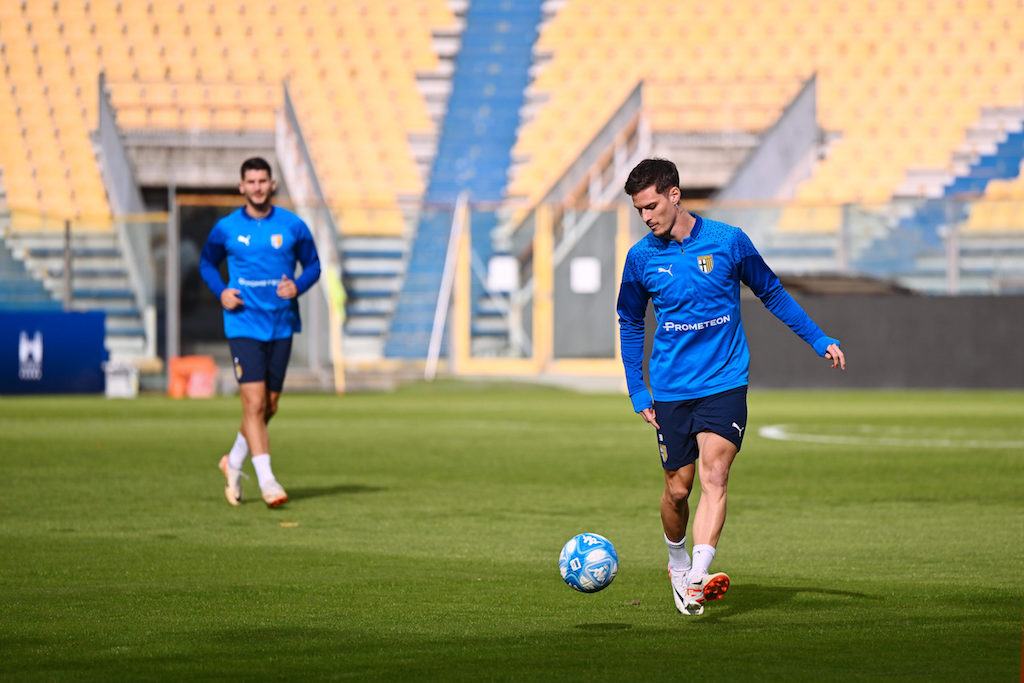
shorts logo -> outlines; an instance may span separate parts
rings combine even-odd
[[[698,266],[703,273],[707,274],[712,271],[714,266],[713,261],[713,255],[705,255],[703,256],[699,256],[697,259]]]
[[[237,357],[234,357],[233,362],[234,360],[234,368],[237,380],[241,382],[242,374],[242,367]]]
[[[659,444],[660,457],[661,457],[663,463],[667,462],[668,453],[667,452],[667,447],[663,444]]]
[[[740,426],[734,421],[731,426],[737,429],[737,430],[739,434],[739,438],[742,439],[743,437],[743,432],[745,428]]]
[[[272,234],[271,237],[271,245],[276,249],[280,248],[283,243],[283,236],[280,234]]]

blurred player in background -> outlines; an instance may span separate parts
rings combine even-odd
[[[297,297],[309,289],[320,276],[320,265],[314,241],[306,224],[296,215],[271,203],[275,186],[270,166],[263,158],[255,157],[242,162],[239,190],[245,197],[245,205],[217,222],[210,233],[200,257],[200,274],[223,307],[224,330],[230,346],[242,405],[241,426],[231,451],[221,458],[220,467],[226,479],[225,495],[231,506],[241,503],[241,468],[250,451],[264,502],[272,508],[287,502],[287,493],[276,480],[271,467],[267,424],[277,411],[291,349],[292,336],[301,329]],[[229,271],[229,283],[224,285],[218,267],[226,257]],[[302,265],[302,274],[295,279],[296,262]]]
[[[680,613],[702,615],[705,601],[721,598],[730,586],[727,574],[709,572],[726,516],[726,491],[730,468],[741,446],[746,423],[749,352],[740,317],[740,282],[749,287],[770,311],[824,357],[845,371],[846,362],[838,340],[825,335],[786,291],[741,229],[689,213],[680,204],[679,174],[674,163],[661,159],[645,159],[632,170],[623,188],[651,232],[631,247],[626,258],[617,304],[622,356],[629,393],[634,410],[656,429],[666,486],[659,506],[669,555],[669,570],[675,603]],[[657,323],[649,365],[650,392],[643,381],[644,321],[648,300],[652,300]],[[692,563],[685,544],[689,512],[688,499],[698,466],[702,492],[694,515]]]

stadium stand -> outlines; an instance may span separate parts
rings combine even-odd
[[[542,30],[537,51],[549,58],[532,87],[545,101],[522,131],[514,154],[529,161],[517,168],[510,193],[535,200],[555,181],[637,81],[673,80],[675,85],[644,96],[652,127],[708,131],[757,130],[771,123],[786,99],[779,91],[757,85],[802,81],[816,73],[819,87],[818,113],[823,129],[836,132],[839,138],[793,199],[806,204],[886,201],[892,197],[910,169],[921,167],[946,169],[982,107],[1020,106],[1024,85],[1024,60],[1021,53],[1024,13],[1018,0],[959,2],[912,0],[822,3],[790,0],[769,5],[751,0],[682,3],[654,1],[632,8],[607,0],[568,0]],[[745,106],[733,113],[726,102],[743,99],[744,84],[753,84],[762,107]]]
[[[56,301],[40,282],[29,274],[21,260],[14,258],[7,246],[0,240],[0,310],[8,311],[21,310],[36,310],[49,311],[62,309],[60,302]]]
[[[426,206],[452,206],[460,193],[466,191],[473,202],[497,202],[504,197],[512,148],[519,123],[519,111],[528,80],[532,49],[541,12],[541,1],[511,3],[487,0],[472,3],[467,12],[460,51],[456,62],[451,95],[425,199]],[[427,209],[421,216],[404,281],[391,322],[385,353],[388,357],[424,358],[427,354],[444,264],[453,212],[447,208]],[[472,220],[473,242],[484,263],[491,256],[490,237],[497,220],[492,210]]]
[[[12,0],[0,5],[0,128],[8,133],[0,150],[6,249],[31,267],[7,270],[42,282],[52,275],[30,251],[47,248],[37,237],[73,220],[76,232],[99,233],[116,249],[116,198],[95,149],[101,73],[122,137],[183,140],[197,133],[272,135],[286,82],[318,178],[338,229],[349,299],[347,335],[389,338],[389,356],[421,356],[426,313],[437,299],[409,308],[416,286],[436,290],[440,255],[457,191],[468,188],[474,201],[510,201],[520,219],[535,203],[555,196],[566,205],[594,201],[594,173],[572,173],[584,157],[602,172],[644,151],[643,136],[685,140],[694,152],[683,168],[692,196],[715,197],[813,82],[815,124],[822,134],[818,154],[755,209],[712,208],[715,215],[761,232],[766,258],[793,270],[821,268],[835,259],[837,233],[861,228],[860,251],[877,245],[878,264],[935,271],[951,200],[965,194],[982,199],[958,214],[963,244],[992,260],[997,249],[1011,249],[999,234],[1021,232],[1020,203],[1024,198],[1019,149],[1024,110],[1024,0],[870,0],[846,2],[727,0],[651,1],[638,5],[609,0],[534,0],[526,4],[475,0],[301,1],[297,3],[197,0],[164,2]],[[495,247],[491,233],[504,217],[488,214],[472,221],[475,254],[485,266]],[[922,259],[899,252],[909,243],[931,251]],[[638,113],[616,120],[632,97]],[[496,63],[483,58],[496,45],[504,50]],[[852,251],[845,256],[851,266],[869,268]],[[125,317],[115,327],[136,329],[138,319]],[[110,264],[82,268],[114,275]],[[616,149],[593,146],[603,134]],[[474,302],[487,299],[475,279]],[[101,305],[98,298],[81,297],[82,305]],[[493,70],[474,73],[469,60]]]
[[[103,75],[121,133],[149,135],[162,131],[243,133],[254,130],[273,131],[284,82],[288,82],[337,224],[346,236],[370,235],[400,237],[406,233],[409,210],[422,196],[424,184],[408,136],[429,140],[436,135],[435,123],[417,86],[417,75],[438,68],[431,31],[455,25],[456,19],[445,0],[373,3],[222,3],[199,0],[160,3],[95,0],[56,3],[27,0],[0,4],[0,63],[4,73],[0,95],[0,121],[5,131],[15,131],[0,148],[5,206],[10,212],[12,251],[38,266],[24,272],[42,282],[51,274],[29,255],[69,218],[77,230],[92,229],[112,235],[111,207],[90,134],[96,129],[99,73]],[[394,245],[386,241],[381,256],[392,270]],[[363,280],[358,264],[371,255],[364,249],[357,252],[355,282]],[[101,304],[98,298],[80,296],[76,305]],[[114,320],[120,330],[136,326]],[[362,310],[356,296],[354,313]]]
[[[192,0],[168,3],[97,1],[81,2],[3,2],[0,39],[9,103],[0,100],[4,121],[23,131],[24,147],[12,146],[0,151],[0,166],[14,170],[7,177],[26,177],[19,169],[26,162],[35,182],[8,187],[9,205],[34,212],[70,217],[95,213],[110,215],[103,202],[102,183],[87,133],[95,124],[97,75],[103,70],[123,129],[274,129],[274,110],[280,103],[280,82],[289,80],[329,195],[337,202],[338,223],[346,233],[404,233],[400,198],[421,196],[424,187],[409,149],[407,135],[432,133],[432,124],[415,82],[417,72],[436,68],[437,58],[431,47],[431,28],[455,21],[444,0],[422,0],[412,3],[302,3],[295,6]]]

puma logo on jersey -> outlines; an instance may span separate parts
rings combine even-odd
[[[659,267],[658,269],[658,273],[666,273],[670,275],[670,276],[674,276],[671,270],[673,264],[670,264],[668,268]]]
[[[252,235],[247,235],[243,236],[242,235],[238,235],[237,240],[249,247],[251,236]]]

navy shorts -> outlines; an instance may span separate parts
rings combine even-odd
[[[232,354],[235,377],[239,383],[265,381],[268,391],[281,392],[291,351],[292,337],[282,339],[265,341],[248,338],[232,338],[228,340]]]
[[[675,470],[695,462],[698,457],[696,434],[705,431],[710,431],[727,439],[740,448],[747,420],[746,385],[705,397],[687,400],[662,402],[654,401],[654,408],[657,422],[660,426],[657,435],[662,466],[666,470]]]

